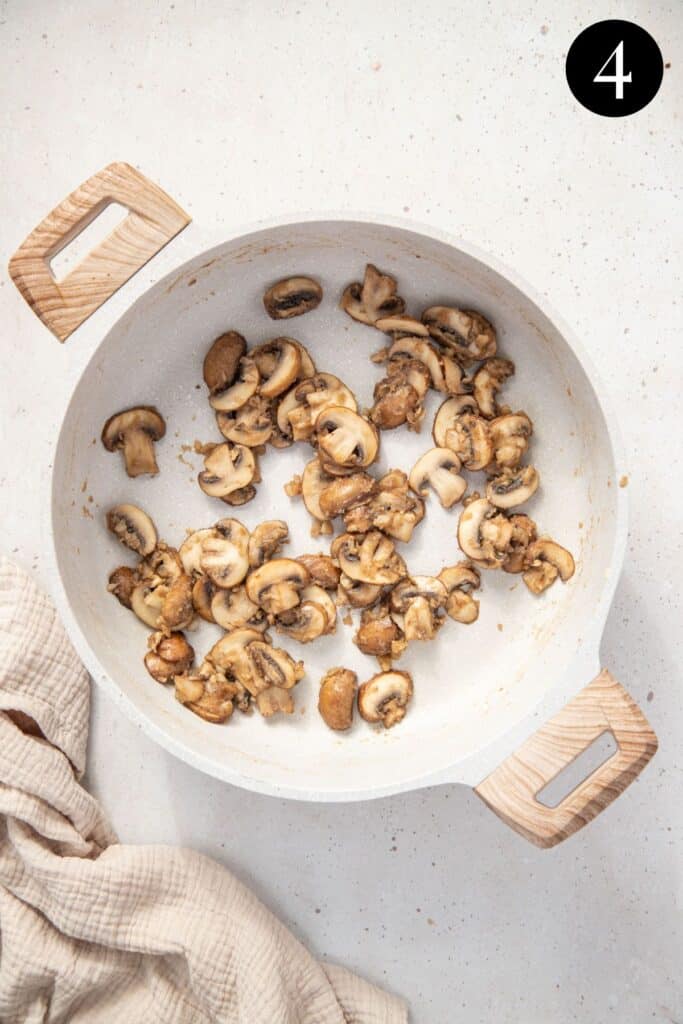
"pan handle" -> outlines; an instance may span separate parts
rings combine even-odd
[[[631,697],[607,670],[602,670],[595,679],[493,771],[474,791],[508,825],[540,848],[551,848],[575,833],[599,814],[635,780],[657,750],[658,741],[647,720]],[[541,790],[607,730],[612,733],[618,748],[613,755],[584,780],[555,807],[547,807],[536,799]]]
[[[62,342],[170,241],[189,224],[191,219],[165,192],[128,164],[117,162],[109,165],[82,184],[45,217],[20,246],[9,262],[9,273],[16,286],[35,313],[51,331]],[[50,268],[50,260],[76,237],[113,201],[129,209],[128,216],[61,281],[57,282]]]

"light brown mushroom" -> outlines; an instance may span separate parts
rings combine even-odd
[[[258,693],[273,687],[281,689],[291,689],[304,676],[304,666],[302,661],[295,662],[287,652],[260,639],[249,644],[246,650],[252,669],[252,679]]]
[[[206,657],[205,662],[236,682],[252,696],[269,685],[261,679],[249,654],[249,646],[255,642],[265,642],[268,636],[253,627],[241,627],[228,632],[211,648]]]
[[[486,360],[473,376],[473,394],[479,408],[481,415],[488,419],[498,416],[500,412],[497,403],[497,393],[508,378],[514,374],[515,370],[514,364],[511,360],[502,358],[491,358]]]
[[[234,443],[244,445],[251,448],[266,444],[270,438],[274,428],[273,408],[271,402],[262,396],[255,394],[248,399],[239,409],[229,412],[217,412],[216,419],[219,430],[226,439]]]
[[[381,585],[367,583],[353,579],[341,572],[336,600],[339,605],[347,605],[354,608],[368,608],[373,606],[381,597],[383,589]]]
[[[169,585],[165,594],[158,623],[160,629],[167,632],[171,630],[181,630],[191,625],[194,617],[194,607],[192,599],[192,579],[183,573]]]
[[[226,442],[216,446],[204,460],[204,470],[198,474],[198,481],[202,490],[211,497],[217,497],[229,504],[243,504],[243,489],[250,487],[257,476],[257,464],[252,450],[243,445]]]
[[[373,393],[374,402],[369,414],[369,418],[375,426],[382,430],[392,429],[407,423],[409,428],[419,431],[425,412],[424,406],[417,390],[410,381],[408,373],[402,370],[386,376],[376,383]]]
[[[313,435],[316,419],[326,409],[332,407],[343,407],[357,412],[357,405],[354,395],[338,377],[327,373],[317,373],[295,385],[285,396],[278,407],[278,426],[285,435],[291,433],[294,441],[309,441]]]
[[[253,602],[249,599],[244,584],[229,590],[218,588],[214,593],[211,600],[210,608],[213,621],[228,632],[241,628],[248,627],[261,631],[268,627],[263,611]]]
[[[438,578],[445,587],[447,595],[445,609],[450,618],[460,623],[470,624],[477,620],[479,613],[479,602],[472,595],[471,591],[480,588],[480,576],[478,571],[467,562],[461,562],[454,566],[444,568],[439,574]]]
[[[473,471],[482,469],[489,464],[493,454],[493,448],[490,432],[489,422],[478,415],[476,411],[476,404],[470,396],[462,396],[448,399],[441,405],[435,417],[433,428],[433,437],[438,447],[448,448],[457,455],[465,468]]]
[[[399,627],[407,641],[433,639],[443,622],[443,614],[439,611],[445,606],[447,599],[447,591],[442,581],[434,577],[423,575],[416,575],[400,581],[392,590],[390,596],[390,607],[392,611],[392,617]]]
[[[133,591],[139,582],[139,578],[135,570],[127,566],[120,566],[113,571],[109,576],[107,590],[115,596],[121,605],[129,609],[131,608],[131,599]]]
[[[298,350],[300,355],[301,363],[297,379],[302,380],[314,376],[317,372],[315,364],[306,347],[301,343],[295,339],[289,338],[288,340],[295,345]]]
[[[410,486],[415,492],[423,497],[427,496],[430,488],[435,492],[443,508],[450,508],[462,499],[467,487],[467,481],[459,475],[461,466],[459,458],[450,449],[435,447],[424,453],[414,465],[409,477]]]
[[[332,558],[323,554],[304,554],[296,558],[309,572],[311,583],[320,586],[326,590],[334,590],[338,585],[341,571]]]
[[[574,560],[570,552],[549,538],[540,538],[530,544],[526,550],[524,558],[525,571],[522,577],[529,590],[535,595],[539,595],[559,577],[564,583],[573,576],[575,571],[575,565]]]
[[[175,676],[187,672],[191,667],[194,661],[194,651],[182,632],[172,632],[168,634],[161,632],[156,632],[148,638],[148,651],[144,658],[144,663],[150,675],[157,681],[164,684],[172,681]]]
[[[260,394],[267,398],[274,398],[284,393],[299,376],[302,361],[300,348],[293,340],[286,337],[278,337],[253,349],[251,355],[257,367],[261,377]]]
[[[351,727],[353,720],[353,713],[356,694],[357,677],[355,672],[341,667],[333,667],[326,672],[321,681],[318,700],[318,710],[326,725],[331,729],[337,731],[345,731]]]
[[[205,539],[211,536],[215,536],[215,532],[213,528],[207,528],[191,532],[181,546],[178,552],[182,568],[189,576],[199,576],[202,572],[201,563],[202,545]]]
[[[436,390],[447,393],[458,394],[462,393],[462,369],[449,358],[447,368],[444,362],[444,358],[429,341],[423,338],[409,337],[404,337],[395,341],[391,346],[388,353],[390,359],[400,354],[404,354],[423,363],[430,375],[431,385]]]
[[[413,683],[409,673],[396,670],[376,674],[360,687],[358,693],[358,708],[362,718],[371,723],[381,723],[386,728],[391,728],[405,717],[407,707],[413,695]]]
[[[523,412],[502,415],[489,422],[490,437],[493,450],[491,460],[493,467],[506,468],[516,468],[528,449],[533,430],[533,424],[529,417]]]
[[[363,609],[359,627],[354,637],[354,643],[363,653],[380,658],[399,658],[406,646],[406,642],[398,625],[392,618],[387,599],[382,599],[377,605]]]
[[[293,559],[279,558],[268,562],[251,572],[247,578],[246,589],[248,598],[270,615],[276,616],[299,605],[301,592],[310,582],[310,577],[306,568],[299,562]]]
[[[338,559],[342,571],[353,580],[382,586],[395,583],[406,574],[405,562],[396,551],[393,541],[376,529],[364,535],[343,534],[333,541],[331,547],[331,555]]]
[[[154,443],[164,436],[166,429],[165,421],[155,407],[139,406],[118,413],[110,417],[104,425],[101,437],[104,446],[108,451],[123,450],[126,472],[129,477],[136,477],[142,475],[155,475],[159,472],[155,456]]]
[[[344,407],[333,406],[323,410],[315,421],[315,435],[321,464],[326,471],[335,474],[366,468],[374,462],[377,457],[379,446],[379,438],[373,425],[357,413]]]
[[[161,616],[164,600],[168,589],[163,585],[154,586],[149,583],[137,583],[130,595],[130,608],[143,623],[153,629],[159,629],[161,625]]]
[[[211,393],[209,399],[210,406],[217,412],[230,412],[240,408],[256,393],[260,382],[260,373],[252,357],[246,356],[239,360],[237,373],[232,383],[224,388]]]
[[[234,679],[229,679],[209,662],[205,660],[196,672],[175,675],[175,696],[178,701],[198,716],[209,722],[218,724],[228,720],[233,713],[235,707],[244,702],[243,689]]]
[[[215,622],[211,608],[212,600],[218,589],[211,579],[203,575],[195,577],[192,587],[192,601],[195,611],[204,621],[211,622]]]
[[[276,714],[281,713],[291,715],[294,711],[294,700],[291,690],[280,687],[271,686],[267,689],[258,693],[255,698],[255,702],[258,710],[264,718],[269,718]]]
[[[366,267],[363,283],[353,282],[346,287],[340,301],[340,307],[354,319],[371,326],[375,325],[377,320],[403,313],[405,308],[405,301],[396,294],[397,282],[393,277],[381,273],[374,265],[369,263]]]
[[[319,508],[326,518],[331,519],[344,513],[368,500],[377,490],[377,481],[366,473],[360,472],[344,477],[336,477],[321,490],[319,498]]]
[[[123,503],[115,506],[107,512],[106,520],[108,528],[124,546],[143,557],[149,555],[157,545],[157,533],[153,522],[149,515],[135,505]]]
[[[287,319],[301,315],[316,308],[321,302],[323,293],[320,285],[315,279],[304,276],[294,276],[278,281],[265,292],[263,299],[264,306],[269,317],[274,320]]]
[[[422,315],[423,322],[427,325],[430,335],[452,352],[459,361],[466,365],[495,355],[497,346],[495,330],[488,320],[479,313],[468,310],[463,311],[453,307],[435,306],[425,310]]]
[[[458,542],[464,554],[478,565],[487,568],[500,568],[508,552],[512,534],[512,528],[507,517],[485,499],[477,498],[469,503],[461,514],[458,526]]]
[[[372,529],[378,529],[392,538],[406,542],[410,540],[417,524],[424,518],[425,508],[423,500],[410,489],[407,476],[400,470],[391,470],[378,481],[377,492],[369,500],[346,513],[344,519],[346,530],[351,533],[366,533]]]
[[[320,497],[324,488],[333,481],[334,477],[324,470],[319,459],[317,457],[307,463],[301,478],[301,491],[304,503],[310,515],[320,522],[327,522],[327,517],[320,507]]]
[[[202,539],[199,561],[201,571],[207,575],[217,587],[228,589],[239,585],[245,578],[249,568],[248,551],[249,531],[238,519],[226,518],[217,522],[209,534]]]
[[[524,560],[528,546],[537,538],[536,524],[531,518],[523,514],[516,514],[509,517],[512,530],[508,553],[502,565],[503,570],[509,573],[520,573],[525,569]]]
[[[323,635],[335,632],[336,626],[336,606],[325,589],[315,584],[310,584],[301,591],[300,602],[296,607],[277,616],[275,625],[278,631],[302,643],[308,643]]]
[[[532,497],[539,485],[539,474],[533,466],[514,468],[506,468],[488,481],[486,489],[486,497],[491,504],[503,509],[509,509],[521,505]]]
[[[233,384],[238,372],[240,361],[246,354],[246,342],[243,336],[234,330],[221,335],[214,341],[205,357],[203,365],[203,378],[212,395],[224,391]]]
[[[289,535],[287,523],[281,520],[269,520],[261,523],[253,530],[249,538],[248,551],[249,563],[251,568],[256,568],[262,565],[269,559],[273,557],[289,539]]]
[[[142,580],[156,585],[162,582],[168,585],[177,580],[185,571],[178,551],[161,540],[154,550],[139,563],[137,571]]]
[[[429,332],[427,326],[420,321],[405,313],[383,317],[375,321],[374,325],[378,330],[391,335],[395,338],[399,338],[405,336],[414,336],[429,337]]]

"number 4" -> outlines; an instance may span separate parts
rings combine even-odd
[[[624,83],[632,83],[632,73],[624,74],[623,40],[621,41],[610,55],[592,81],[599,83],[614,83],[615,87],[615,98],[621,100],[624,98]],[[615,62],[615,73],[608,75],[603,73],[613,58]]]

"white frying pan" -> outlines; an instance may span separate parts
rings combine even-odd
[[[63,421],[54,459],[51,520],[58,582],[56,600],[74,643],[96,682],[156,741],[195,767],[239,786],[282,797],[327,801],[359,800],[445,782],[470,784],[502,819],[539,846],[553,846],[597,815],[636,777],[657,749],[656,737],[629,695],[599,664],[599,642],[623,560],[626,531],[626,494],[617,486],[623,469],[613,416],[583,348],[542,299],[489,257],[440,233],[393,220],[334,216],[267,225],[206,249],[178,266],[178,247],[188,246],[188,235],[156,259],[163,268],[176,267],[126,309],[122,292],[110,304],[120,316],[99,344],[78,382]],[[535,599],[516,576],[483,572],[480,619],[469,628],[449,621],[433,643],[412,646],[399,665],[413,673],[416,695],[403,724],[380,734],[359,720],[348,736],[329,732],[316,712],[317,683],[327,667],[340,663],[356,670],[362,682],[378,669],[350,643],[353,630],[339,621],[336,635],[305,647],[276,639],[306,662],[307,675],[297,688],[297,712],[281,722],[237,715],[224,726],[209,725],[174,701],[172,690],[152,682],[142,664],[148,630],[106,592],[107,575],[126,555],[104,528],[104,513],[111,504],[129,500],[150,511],[164,540],[179,545],[187,529],[207,526],[227,514],[225,505],[204,495],[195,482],[201,460],[181,449],[195,440],[219,439],[201,379],[201,358],[216,335],[234,327],[253,344],[284,332],[306,344],[320,369],[334,372],[355,389],[360,405],[370,404],[373,384],[381,372],[368,358],[383,342],[381,334],[349,319],[336,306],[343,287],[361,275],[367,260],[395,275],[410,312],[441,303],[481,310],[497,327],[500,351],[514,360],[518,372],[506,388],[506,402],[527,411],[536,425],[531,455],[543,484],[527,509],[540,527],[573,551],[578,565],[574,578]],[[189,222],[166,195],[125,164],[114,164],[81,186],[34,231],[10,262],[10,273],[30,305],[62,341]],[[282,485],[312,457],[307,445],[297,445],[286,451],[270,450],[262,461],[263,483],[255,500],[235,513],[251,528],[264,518],[285,518],[291,526],[290,553],[320,550],[303,507],[285,496]],[[156,446],[161,472],[156,478],[128,479],[120,455],[106,453],[98,438],[108,415],[136,404],[156,405],[167,420],[167,436]],[[412,572],[433,573],[461,558],[455,538],[458,509],[448,514],[430,497],[425,519],[404,552]],[[266,285],[294,273],[312,274],[322,282],[325,297],[319,309],[278,327],[265,316],[261,299]],[[131,210],[129,217],[59,285],[54,281],[47,262],[114,199]],[[608,729],[616,739],[618,751],[553,809],[535,799],[542,787]],[[434,394],[422,436],[401,429],[383,434],[381,468],[409,468],[429,443],[429,426],[439,398]],[[207,623],[190,637],[200,657],[219,632]],[[101,336],[101,313],[81,333]]]

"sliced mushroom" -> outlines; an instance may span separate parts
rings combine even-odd
[[[209,403],[216,412],[230,412],[240,408],[256,393],[260,382],[260,373],[252,357],[246,356],[239,360],[236,377],[231,385],[211,393]]]
[[[224,391],[233,384],[238,371],[240,361],[245,355],[247,347],[244,337],[236,331],[229,331],[216,339],[207,353],[203,365],[203,378],[212,395]]]
[[[265,292],[263,299],[264,306],[269,317],[274,320],[287,319],[304,314],[316,308],[321,302],[323,293],[320,284],[310,277],[300,276],[295,276],[278,281]]]
[[[381,273],[374,265],[369,263],[366,267],[363,283],[353,282],[347,286],[341,297],[340,306],[349,316],[363,323],[373,326],[380,319],[403,313],[405,308],[405,301],[396,294],[397,282],[393,277]]]
[[[143,557],[149,555],[157,545],[157,533],[153,522],[149,515],[139,508],[131,504],[123,503],[112,508],[108,511],[106,519],[108,528],[122,544]]]
[[[142,475],[155,475],[159,472],[155,456],[154,443],[164,436],[166,429],[165,420],[154,407],[140,406],[120,412],[110,417],[104,425],[101,437],[103,444],[108,451],[123,450],[126,472],[131,477]]]
[[[430,335],[451,351],[462,363],[469,364],[495,355],[497,346],[495,330],[488,320],[477,312],[442,306],[433,306],[423,312],[422,319],[429,329]]]
[[[233,679],[229,679],[209,662],[205,660],[197,671],[187,674],[175,675],[175,696],[178,701],[200,717],[212,723],[221,723],[230,718],[235,707],[244,700],[242,687]]]
[[[139,580],[137,573],[129,567],[125,566],[120,566],[113,571],[109,576],[107,590],[116,597],[120,604],[129,609],[131,608],[131,599],[133,591],[138,584]]]
[[[278,713],[282,713],[290,715],[294,713],[294,700],[291,690],[286,689],[279,687],[272,686],[267,689],[258,693],[255,698],[257,708],[263,717],[269,718]]]
[[[377,530],[373,530],[364,535],[343,534],[334,540],[331,546],[331,554],[338,559],[342,571],[352,579],[372,584],[381,585],[394,584],[406,574],[405,562],[396,551],[392,540]]]
[[[163,585],[153,586],[149,583],[137,583],[130,595],[130,608],[144,624],[156,630],[161,627],[161,615],[167,587]]]
[[[325,518],[331,518],[344,513],[368,500],[377,490],[377,482],[366,473],[361,472],[345,477],[336,477],[321,490],[319,500],[319,507]]]
[[[211,648],[206,657],[205,661],[225,675],[236,681],[239,685],[253,695],[269,685],[255,674],[254,665],[249,655],[249,647],[253,642],[264,642],[264,634],[254,628],[242,627],[227,633]]]
[[[414,336],[429,337],[428,329],[425,324],[409,315],[404,313],[380,318],[375,321],[374,325],[378,330],[391,335],[395,338],[399,338],[405,336]]]
[[[316,457],[307,464],[302,474],[301,491],[305,506],[310,514],[316,519],[322,522],[326,521],[327,517],[320,507],[320,497],[324,489],[335,479],[323,469],[320,460]]]
[[[466,556],[485,568],[500,568],[508,552],[512,534],[512,528],[507,517],[485,499],[479,498],[469,503],[461,514],[458,526],[458,543]]]
[[[432,379],[428,367],[420,360],[405,354],[398,354],[389,359],[386,364],[386,376],[400,375],[415,389],[420,399],[424,398],[432,384]]]
[[[447,592],[446,611],[451,619],[464,624],[470,624],[477,620],[479,613],[479,602],[472,596],[471,591],[480,587],[480,576],[477,570],[467,562],[461,562],[454,566],[444,568],[439,574],[438,578],[444,586]]]
[[[201,563],[202,545],[205,539],[216,534],[213,528],[207,528],[190,533],[181,546],[178,552],[183,570],[190,576],[196,576],[202,573]]]
[[[276,616],[299,605],[301,592],[310,582],[310,577],[306,568],[299,562],[293,559],[279,558],[268,562],[250,573],[245,584],[248,598],[270,615]]]
[[[270,438],[274,428],[273,409],[270,401],[260,395],[253,395],[238,409],[231,412],[217,412],[216,417],[217,425],[222,435],[228,440],[237,444],[241,444],[251,448],[266,444]]]
[[[336,602],[340,605],[348,605],[354,608],[368,608],[372,606],[382,597],[382,586],[363,582],[353,579],[343,573],[340,576]]]
[[[370,419],[375,426],[382,430],[393,429],[407,423],[410,429],[418,430],[424,417],[425,410],[418,391],[410,382],[406,373],[395,372],[377,382],[373,393],[374,403],[369,415]]]
[[[413,683],[409,673],[395,670],[377,674],[359,688],[358,695],[358,708],[362,718],[371,723],[382,723],[385,728],[391,728],[405,717],[407,706],[413,696]]]
[[[290,689],[304,676],[304,666],[302,661],[295,662],[287,652],[260,639],[249,644],[246,650],[252,669],[252,676],[257,694],[274,686],[280,689]]]
[[[149,637],[148,642],[149,649],[144,658],[144,663],[150,675],[157,681],[164,684],[169,682],[177,675],[187,672],[193,664],[194,658],[194,651],[182,632],[173,632],[169,635],[162,632],[156,632]]]
[[[194,617],[194,607],[192,597],[192,579],[183,573],[169,585],[163,601],[159,623],[159,627],[166,631],[171,630],[180,630],[190,626]]]
[[[530,440],[533,430],[533,424],[529,417],[523,412],[502,415],[492,420],[489,425],[491,442],[493,447],[492,462],[495,466],[502,468],[516,468],[529,447]]]
[[[524,560],[527,549],[532,542],[536,540],[537,536],[536,525],[531,518],[523,514],[517,514],[510,517],[512,532],[508,553],[502,565],[503,570],[509,573],[520,573],[525,569]]]
[[[254,529],[249,539],[248,552],[250,567],[255,568],[262,565],[280,550],[283,544],[287,542],[289,536],[287,524],[281,520],[270,520],[262,523]]]
[[[465,468],[472,471],[482,469],[490,462],[493,452],[493,448],[488,421],[473,412],[467,410],[465,401],[455,398],[446,401],[439,409],[434,421],[433,436],[438,446],[448,448],[457,455]]]
[[[446,604],[447,592],[443,583],[435,577],[418,575],[400,581],[393,589],[390,596],[390,606],[393,612],[399,614],[398,623],[407,641],[416,640],[432,640],[443,622],[443,617],[438,613]]]
[[[448,369],[448,382],[443,359],[431,343],[423,338],[409,337],[397,339],[391,346],[388,354],[390,359],[399,354],[405,354],[423,363],[429,372],[431,380],[431,386],[439,391],[459,394],[462,390],[462,370],[450,361]],[[454,392],[453,388],[458,388]]]
[[[478,407],[474,398],[470,395],[463,395],[450,398],[444,401],[438,409],[434,420],[432,433],[436,445],[440,447],[448,447],[446,440],[448,431],[452,430],[459,417],[467,412],[478,416]]]
[[[321,554],[307,554],[298,556],[297,560],[306,568],[309,573],[312,584],[320,586],[326,590],[334,590],[339,583],[340,569],[331,557]]]
[[[531,498],[539,486],[539,474],[532,465],[515,469],[509,468],[504,469],[489,481],[486,488],[486,496],[490,503],[502,509],[508,509],[522,504]]]
[[[210,607],[213,620],[222,628],[230,632],[237,629],[245,627],[261,630],[265,629],[267,625],[262,610],[248,598],[245,586],[241,586],[229,590],[217,589],[212,597]]]
[[[375,606],[363,609],[360,624],[353,641],[363,653],[380,658],[398,658],[405,648],[406,644],[398,624],[392,619],[387,601],[383,600]]]
[[[141,561],[138,566],[138,574],[143,581],[156,585],[162,582],[169,585],[181,577],[184,571],[182,562],[178,551],[161,540],[154,550]]]
[[[378,529],[392,538],[407,542],[411,539],[415,526],[423,519],[425,509],[424,502],[410,490],[407,476],[400,470],[392,470],[378,481],[378,491],[367,502],[347,512],[344,517],[345,528],[351,533],[366,533],[372,529]]]
[[[334,473],[366,468],[374,462],[378,454],[379,442],[376,430],[368,421],[352,410],[342,407],[330,407],[322,411],[315,423],[315,434],[321,463],[327,471]]]
[[[336,606],[325,590],[317,585],[309,585],[302,590],[300,604],[276,617],[276,627],[279,632],[302,643],[308,643],[326,634],[334,632],[336,627]]]
[[[252,450],[243,445],[227,442],[217,445],[204,460],[204,470],[198,474],[198,481],[201,488],[207,495],[232,503],[243,504],[241,491],[250,486],[257,475],[257,466]]]
[[[261,376],[260,393],[267,398],[274,398],[286,391],[297,378],[301,369],[301,350],[293,340],[285,337],[278,337],[255,348],[251,354]]]
[[[530,591],[536,595],[540,594],[552,584],[559,576],[564,583],[573,576],[575,571],[575,565],[574,560],[570,552],[549,538],[540,538],[529,545],[525,554],[524,561],[525,571],[522,578]]]
[[[481,415],[488,419],[496,417],[499,413],[497,402],[497,393],[508,378],[514,374],[515,370],[514,363],[510,360],[502,358],[491,358],[486,360],[473,376],[473,394],[478,404]]]
[[[302,380],[314,376],[317,372],[315,364],[306,347],[301,343],[295,339],[289,338],[288,340],[295,345],[298,350],[300,355],[301,363],[297,379]]]
[[[354,395],[338,377],[327,373],[318,373],[297,384],[283,399],[278,409],[278,425],[284,434],[291,433],[294,441],[307,441],[312,437],[317,417],[326,409],[332,407],[342,407],[357,411],[357,405]]]
[[[341,667],[336,667],[328,670],[321,681],[318,702],[319,712],[325,723],[331,729],[337,731],[345,731],[352,726],[354,704],[356,695],[357,677],[355,672]]]
[[[215,622],[211,608],[213,598],[217,591],[217,588],[211,579],[202,575],[196,578],[192,586],[192,602],[195,610],[202,619],[208,622]]]
[[[227,589],[237,586],[244,580],[249,568],[248,552],[249,532],[245,526],[236,519],[226,518],[217,522],[209,534],[202,541],[199,561],[201,570],[220,588]]]
[[[461,466],[459,458],[450,449],[435,447],[424,453],[416,463],[411,471],[409,478],[410,486],[415,492],[423,497],[427,496],[430,488],[435,491],[443,508],[450,508],[462,498],[467,487],[467,481],[459,475]]]

